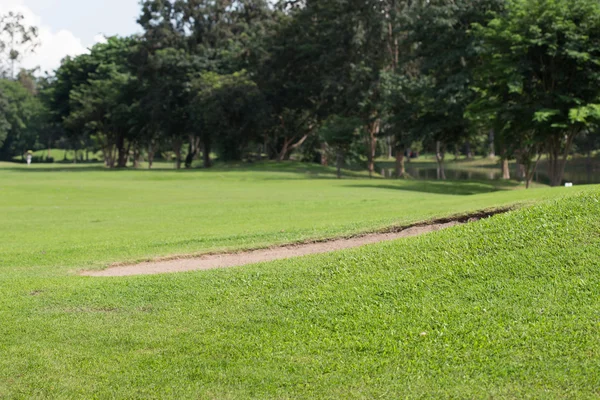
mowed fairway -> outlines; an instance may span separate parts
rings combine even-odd
[[[251,168],[208,171],[110,171],[82,166],[40,166],[29,169],[19,166],[0,168],[0,209],[2,213],[0,252],[0,269],[35,276],[77,271],[81,269],[103,267],[112,262],[133,261],[159,256],[207,252],[226,249],[251,248],[310,239],[342,236],[454,214],[526,201],[545,199],[584,189],[560,189],[514,190],[510,184],[498,191],[492,183],[400,181],[376,179],[333,179],[333,171],[319,167],[294,163],[285,165],[265,164]]]
[[[597,187],[498,191],[491,183],[465,183],[334,179],[328,170],[296,164],[268,165],[210,171],[107,171],[85,168],[42,167],[29,169],[3,164],[0,175],[0,398],[415,398],[424,397],[588,398],[600,396],[600,273],[600,198]],[[335,237],[517,202],[538,203],[521,210],[429,235],[328,254],[222,270],[121,278],[93,278],[76,275],[82,268],[100,268],[112,262],[227,249],[249,248],[314,238]]]

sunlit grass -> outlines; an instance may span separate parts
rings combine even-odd
[[[112,171],[90,168],[0,168],[0,294],[0,398],[453,398],[588,398],[597,396],[600,333],[598,329],[600,246],[600,200],[597,186],[566,189],[505,190],[490,183],[468,183],[334,179],[332,171],[294,163],[197,171]],[[320,237],[332,237],[517,202],[541,203],[512,213],[429,235],[340,252],[231,269],[167,275],[120,278],[88,278],[71,273],[83,268],[101,267],[110,262],[228,248],[246,248]]]

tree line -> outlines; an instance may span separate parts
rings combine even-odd
[[[14,63],[20,53],[0,35],[0,54],[9,65],[0,81],[0,158],[9,159],[30,149],[59,147],[100,150],[106,167],[120,168],[146,161],[151,169],[155,159],[169,153],[178,167],[191,167],[197,158],[205,168],[211,168],[214,153],[223,162],[265,158],[282,161],[292,157],[340,167],[351,158],[364,163],[371,174],[375,169],[375,160],[383,146],[396,157],[396,176],[405,176],[405,157],[420,146],[435,153],[441,179],[447,154],[483,152],[500,157],[505,179],[510,177],[508,160],[516,160],[525,182],[530,183],[542,156],[547,156],[551,185],[560,185],[567,160],[574,150],[590,152],[599,147],[598,121],[600,117],[600,3],[596,0],[280,0],[142,0],[139,20],[143,33],[128,37],[112,37],[92,47],[88,54],[65,58],[57,71],[42,77],[29,70],[14,75]],[[35,28],[24,27],[13,14],[13,25],[0,18],[0,31],[17,34],[23,45],[34,44]]]

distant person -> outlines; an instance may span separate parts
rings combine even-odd
[[[33,153],[29,152],[28,151],[26,159],[27,161],[27,165],[31,165],[32,159],[32,154]]]

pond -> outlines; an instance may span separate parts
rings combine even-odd
[[[475,168],[466,166],[462,167],[454,164],[446,167],[445,172],[447,180],[461,180],[476,181],[499,180],[503,177],[500,168],[484,167]],[[571,182],[576,185],[587,184],[600,184],[600,165],[595,165],[590,168],[583,166],[571,167],[567,164],[563,180],[563,184],[566,182]],[[423,180],[434,180],[438,179],[438,172],[436,167],[426,166],[414,166],[406,165],[406,172],[414,179]],[[544,167],[538,169],[534,177],[533,182],[544,184],[549,184],[550,180]],[[380,171],[383,176],[387,178],[395,178],[395,168],[381,168]],[[517,171],[515,166],[511,166],[511,178],[517,177]]]

